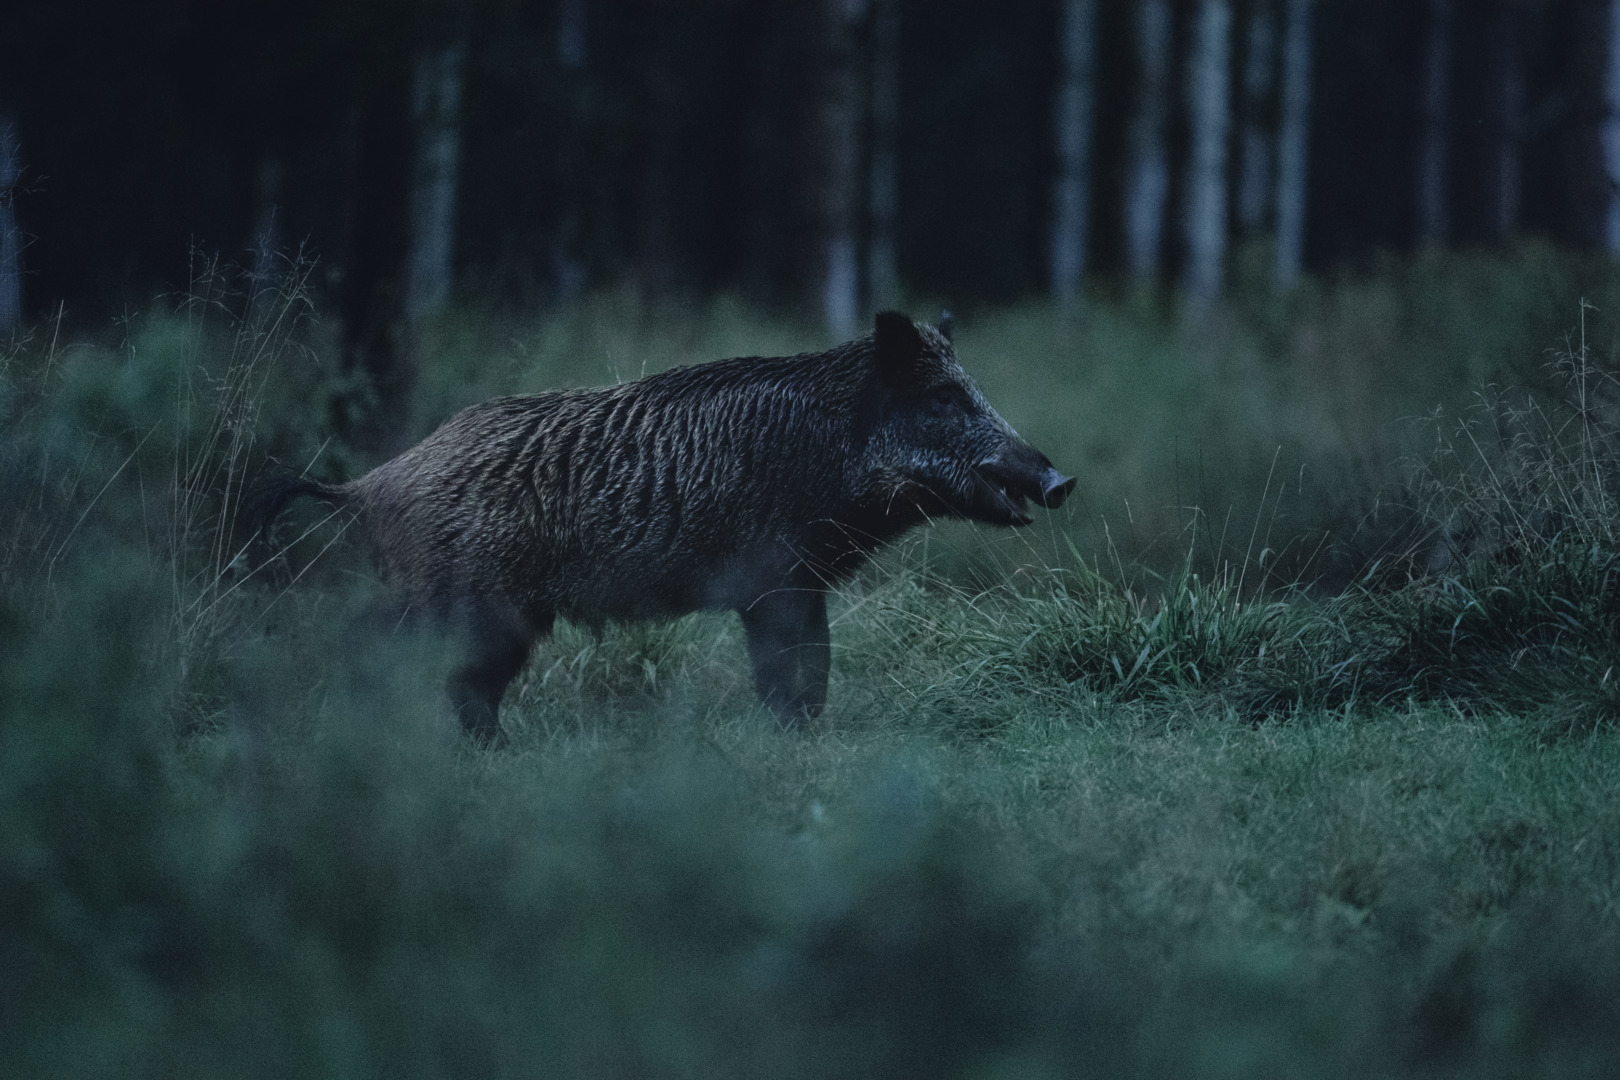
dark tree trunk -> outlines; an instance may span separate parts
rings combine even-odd
[[[1520,219],[1524,98],[1524,60],[1518,4],[1513,0],[1491,0],[1459,11],[1458,30],[1458,126],[1453,173],[1457,180],[1452,229],[1455,238],[1470,243],[1497,244],[1512,238]]]
[[[659,19],[652,56],[646,61],[643,153],[638,180],[634,261],[636,276],[643,290],[656,295],[669,292],[678,280],[675,212],[683,86],[672,40],[680,35],[669,18]]]
[[[585,289],[587,274],[583,248],[585,205],[587,199],[584,148],[586,126],[590,29],[587,0],[560,0],[556,30],[556,57],[562,83],[564,107],[556,150],[556,174],[560,180],[555,232],[549,244],[550,275],[556,294],[565,301],[575,298]]]
[[[407,346],[404,317],[405,275],[410,243],[411,178],[413,174],[409,72],[395,69],[383,72],[347,120],[352,134],[347,141],[355,150],[349,186],[349,234],[340,303],[345,340],[344,363],[350,375],[348,391],[337,401],[336,425],[343,437],[364,455],[379,459],[402,447],[411,434],[408,411],[415,380],[411,353]]]
[[[1609,6],[1607,32],[1607,69],[1604,84],[1606,109],[1602,125],[1602,144],[1608,192],[1605,239],[1607,252],[1620,257],[1620,0],[1611,0]]]
[[[1543,171],[1538,211],[1551,220],[1556,233],[1584,251],[1606,250],[1608,209],[1612,193],[1604,158],[1603,134],[1606,117],[1606,81],[1610,67],[1610,0],[1575,0],[1562,40],[1560,54],[1569,58],[1563,74],[1567,111],[1563,117],[1550,177]]]
[[[1420,135],[1417,221],[1416,235],[1420,245],[1437,245],[1445,243],[1449,235],[1448,168],[1451,134],[1451,93],[1454,41],[1454,0],[1428,0],[1427,48],[1425,52],[1422,91],[1422,126]]]
[[[750,4],[743,12],[740,32],[741,54],[737,63],[738,163],[735,170],[735,208],[731,222],[732,272],[746,296],[759,303],[777,303],[783,298],[792,269],[787,253],[796,238],[788,227],[784,195],[794,191],[798,172],[798,145],[788,137],[797,96],[793,76],[803,68],[800,5],[781,9]]]
[[[1274,138],[1277,53],[1276,0],[1252,0],[1245,31],[1242,86],[1242,130],[1238,176],[1237,217],[1240,230],[1246,234],[1263,230],[1270,222],[1274,192]]]
[[[1522,19],[1518,4],[1513,0],[1500,0],[1492,24],[1492,58],[1499,72],[1497,111],[1491,166],[1495,176],[1495,195],[1490,224],[1495,238],[1502,242],[1512,239],[1517,232],[1522,213],[1523,171],[1523,145],[1525,136],[1526,78]]]
[[[560,0],[558,7],[557,32],[557,59],[560,67],[566,70],[579,70],[585,66],[587,55],[588,31],[588,0]]]
[[[254,168],[254,222],[251,240],[251,281],[255,294],[272,284],[278,275],[285,245],[282,203],[284,192],[286,167],[284,158],[277,154],[267,152],[259,156]]]
[[[15,193],[21,174],[20,147],[14,122],[9,115],[0,112],[0,338],[8,337],[19,329],[22,319],[21,264],[21,237],[15,214]]]

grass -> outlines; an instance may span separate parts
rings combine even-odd
[[[228,290],[204,320],[183,306],[135,325],[121,350],[36,341],[9,356],[3,380],[0,662],[0,1075],[1159,1076],[1605,1076],[1620,1059],[1620,733],[1616,733],[1612,423],[1600,317],[1520,386],[1457,412],[1476,361],[1346,404],[1340,367],[1303,372],[1296,352],[1246,368],[1236,354],[1258,342],[1314,340],[1318,350],[1361,348],[1384,309],[1392,356],[1442,350],[1400,305],[1455,313],[1478,293],[1493,332],[1512,338],[1508,266],[1405,266],[1297,299],[1293,314],[1232,308],[1196,390],[1106,409],[1072,386],[1166,385],[1181,329],[1118,305],[1076,331],[1022,309],[965,320],[961,345],[1005,412],[1043,448],[1117,439],[1121,474],[1082,476],[1094,513],[1118,483],[1141,516],[1103,534],[1083,513],[1027,536],[933,529],[890,551],[835,600],[832,705],[813,732],[786,738],[752,696],[736,618],[707,616],[595,635],[566,626],[538,649],[505,706],[512,746],[492,754],[465,745],[438,705],[443,643],[381,631],[367,620],[364,553],[315,520],[291,567],[250,573],[218,525],[252,455],[328,460],[307,406],[330,386],[319,325],[271,335]],[[681,359],[799,347],[801,332],[733,308],[660,313],[611,294],[532,327],[502,352],[494,316],[437,327],[445,374],[423,394],[447,408],[520,380],[582,382],[604,357]],[[1355,518],[1388,552],[1349,581],[1292,581],[1337,510],[1256,419],[1286,424],[1294,393],[1305,417],[1344,411],[1344,433],[1388,405],[1418,416],[1451,402],[1429,427],[1372,424],[1401,527]],[[1185,421],[1201,394],[1234,475],[1260,478],[1244,508],[1227,514],[1150,509],[1163,473],[1152,442]],[[1064,359],[1034,342],[1155,342],[1092,363],[1094,381],[1061,382]],[[1528,253],[1521,266],[1531,282],[1573,275]],[[1343,452],[1328,429],[1313,453]]]

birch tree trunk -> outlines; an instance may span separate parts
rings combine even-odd
[[[1206,308],[1221,294],[1227,238],[1227,145],[1230,132],[1230,49],[1232,16],[1230,0],[1199,0],[1187,86],[1187,104],[1191,125],[1191,144],[1184,221],[1187,256],[1184,271],[1184,286],[1188,300],[1194,308]]]
[[[1060,71],[1056,117],[1057,178],[1055,184],[1052,227],[1049,247],[1050,279],[1053,298],[1060,311],[1071,314],[1078,309],[1087,256],[1094,79],[1095,0],[1063,0],[1060,35]]]
[[[1171,39],[1170,0],[1142,0],[1135,12],[1134,34],[1139,68],[1139,80],[1135,112],[1128,133],[1125,221],[1127,266],[1132,277],[1143,283],[1155,280],[1159,272],[1164,213],[1169,181],[1167,134]]]
[[[1303,259],[1312,64],[1311,0],[1287,0],[1283,45],[1281,111],[1278,148],[1276,282],[1287,288],[1296,283],[1302,271]]]
[[[1450,230],[1447,182],[1450,142],[1450,115],[1454,36],[1454,0],[1428,0],[1429,25],[1423,77],[1423,110],[1420,140],[1416,239],[1420,245],[1438,245],[1446,242]]]
[[[1272,105],[1276,90],[1276,10],[1274,0],[1253,0],[1245,35],[1242,93],[1242,126],[1237,213],[1239,227],[1245,233],[1252,233],[1265,227],[1269,219],[1274,195]]]
[[[452,285],[456,203],[460,152],[461,112],[467,44],[464,32],[457,29],[444,41],[425,46],[416,58],[412,82],[412,121],[415,135],[414,164],[410,203],[410,235],[403,310],[407,331],[413,331],[445,301]]]
[[[14,122],[6,114],[0,113],[0,338],[8,337],[20,328],[22,316],[21,277],[21,238],[15,215],[14,198],[21,171],[19,143]]]
[[[898,276],[895,232],[898,207],[899,49],[899,0],[872,0],[870,117],[871,136],[867,191],[869,223],[867,262],[867,283],[870,305],[877,310],[892,307],[898,302]]]
[[[866,12],[866,0],[824,0],[822,74],[816,136],[821,168],[819,199],[822,234],[821,257],[821,305],[824,321],[835,340],[842,341],[854,336],[858,328],[858,220],[860,181],[861,82],[858,63],[857,32]]]

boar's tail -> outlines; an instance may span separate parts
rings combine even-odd
[[[342,503],[348,494],[343,486],[325,484],[308,478],[284,466],[274,465],[249,487],[243,498],[241,514],[252,533],[272,550],[276,548],[272,531],[276,520],[292,500],[301,495],[311,495],[324,500]]]

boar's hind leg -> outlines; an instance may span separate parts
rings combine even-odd
[[[526,661],[534,635],[531,629],[516,619],[487,617],[475,621],[467,628],[465,661],[451,676],[448,689],[451,704],[466,733],[479,745],[498,746],[505,741],[499,724],[498,709],[504,692]]]
[[[829,634],[824,590],[813,588],[787,588],[769,593],[741,610],[758,695],[786,727],[797,728],[820,714],[826,699],[830,658]]]

